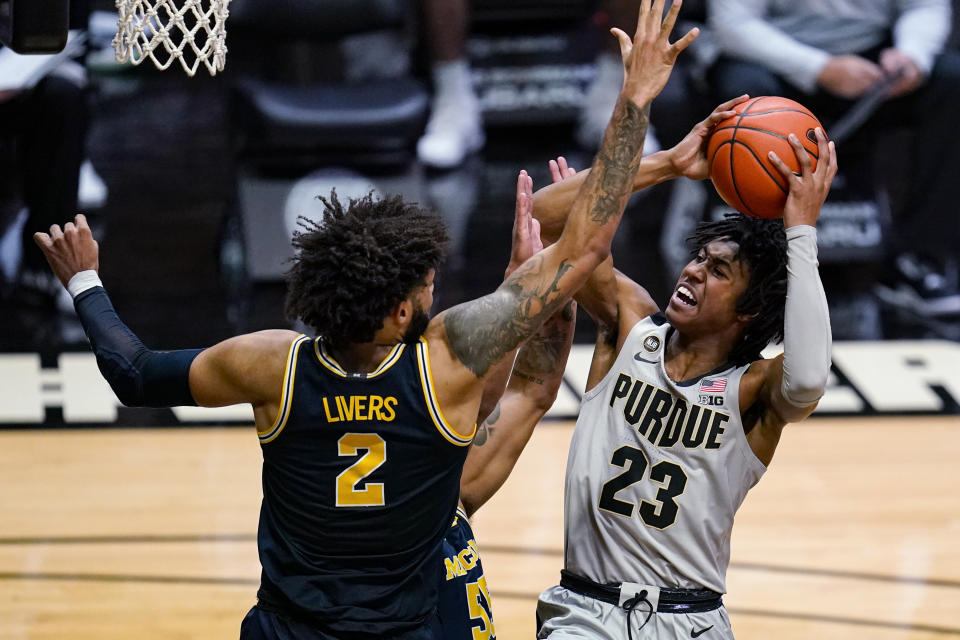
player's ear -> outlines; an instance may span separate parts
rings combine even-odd
[[[412,301],[408,298],[397,304],[391,312],[391,317],[398,325],[405,326],[411,321],[414,309]]]

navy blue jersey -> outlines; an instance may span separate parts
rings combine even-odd
[[[496,640],[489,593],[483,571],[478,548],[465,512],[457,508],[457,513],[445,536],[442,548],[443,562],[442,573],[444,581],[440,591],[440,616],[444,640]]]
[[[259,554],[263,570],[258,598],[261,606],[311,623],[328,635],[348,637],[398,637],[427,624],[436,614],[438,588],[442,579],[435,568],[442,541],[457,506],[461,470],[472,438],[460,436],[445,422],[434,397],[426,340],[410,345],[398,344],[375,370],[368,374],[349,374],[324,351],[321,340],[301,336],[290,347],[281,408],[273,425],[259,434],[263,456],[263,496],[258,535]]]

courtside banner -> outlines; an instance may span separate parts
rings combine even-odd
[[[185,407],[170,409],[133,409],[122,407],[109,387],[100,375],[93,354],[72,352],[42,359],[38,353],[0,353],[0,428],[95,426],[131,427],[152,426],[156,427],[222,424],[252,425],[252,410],[247,404],[216,409]],[[943,341],[834,342],[832,371],[827,391],[814,415],[960,415],[960,343]],[[563,384],[548,417],[560,419],[576,418],[592,352],[592,345],[575,345],[569,357]],[[705,390],[708,394],[718,382],[711,378]],[[764,353],[768,358],[779,351],[774,349]]]

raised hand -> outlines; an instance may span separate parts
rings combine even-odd
[[[786,227],[797,225],[815,225],[837,170],[837,159],[834,141],[828,141],[821,128],[817,127],[815,131],[818,147],[818,158],[816,170],[812,170],[812,163],[809,155],[795,134],[789,134],[788,140],[797,158],[801,171],[799,175],[795,173],[772,151],[768,154],[769,158],[787,182],[789,191],[784,210],[784,223]]]
[[[576,170],[568,166],[566,160],[563,156],[558,156],[557,160],[550,160],[548,164],[551,177],[553,183],[558,183],[568,178],[572,177],[577,174]]]
[[[693,28],[672,45],[669,41],[669,36],[672,31],[683,0],[674,0],[666,16],[661,19],[665,0],[641,0],[636,33],[632,41],[626,33],[616,28],[610,30],[619,42],[625,72],[624,79],[623,95],[643,108],[657,96],[666,84],[678,55],[699,36],[699,28]]]
[[[709,163],[706,153],[708,140],[715,126],[722,121],[735,115],[734,107],[749,99],[749,95],[744,95],[723,103],[715,108],[707,118],[696,124],[686,136],[675,146],[667,151],[668,156],[676,174],[695,180],[702,180],[708,177],[709,171]]]
[[[72,276],[81,271],[98,269],[98,244],[93,238],[90,228],[84,215],[77,214],[73,222],[67,222],[61,231],[60,225],[52,225],[48,233],[38,232],[32,237],[43,253],[56,277],[65,287]]]
[[[540,222],[532,217],[533,205],[533,199],[532,180],[525,171],[521,171],[517,180],[515,214],[512,235],[511,255],[505,274],[505,278],[509,276],[513,271],[529,258],[544,248],[540,235]]]

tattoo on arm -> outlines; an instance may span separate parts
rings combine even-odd
[[[559,281],[573,266],[568,258],[563,258],[555,268],[547,266],[542,254],[537,254],[523,264],[492,294],[454,308],[447,312],[444,322],[448,340],[455,356],[478,377],[484,377],[492,366],[529,336],[560,307],[572,292],[560,290]],[[585,217],[573,218],[566,223],[576,225],[576,237],[589,236],[598,233],[612,234],[622,212],[634,177],[639,168],[643,143],[649,119],[648,110],[622,98],[618,103],[593,167],[582,189],[588,196],[589,223]]]
[[[474,446],[483,446],[494,431],[493,425],[499,420],[501,412],[501,407],[499,402],[485,421],[479,426],[473,442]]]
[[[572,329],[571,321],[573,314],[572,304],[568,302],[561,313],[560,317],[548,321],[541,330],[527,341],[520,350],[514,368],[513,375],[540,385],[544,384],[546,376],[555,372],[564,365],[567,341],[569,333]]]
[[[565,273],[574,267],[568,260],[561,261],[550,279],[544,274],[544,258],[538,255],[531,258],[507,279],[495,293],[451,309],[444,318],[444,324],[452,350],[458,359],[478,377],[483,377],[492,366],[529,336],[558,309],[566,297],[558,284]]]
[[[620,100],[611,119],[619,126],[609,127],[597,156],[594,167],[588,176],[583,189],[593,194],[590,204],[591,218],[596,223],[604,225],[622,212],[625,200],[629,197],[630,189],[624,187],[632,184],[633,179],[639,169],[642,157],[641,152],[649,122],[649,107],[641,108],[629,100]]]

